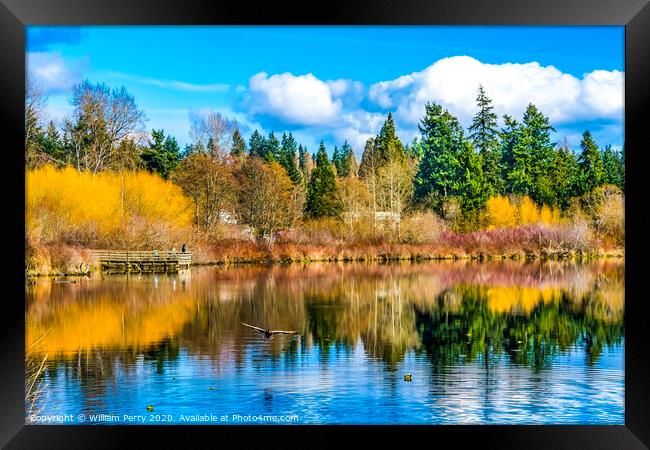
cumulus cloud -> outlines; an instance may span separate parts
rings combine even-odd
[[[317,78],[312,73],[296,76],[290,73],[277,74],[270,76],[265,72],[261,72],[250,78],[247,103],[249,112],[254,115],[268,115],[282,120],[290,124],[303,125],[319,125],[333,122],[337,119],[343,104],[342,100],[335,98],[333,91],[341,92],[344,88],[339,85],[333,86]]]
[[[549,118],[558,131],[554,136],[560,141],[566,137],[573,146],[585,127],[591,126],[592,134],[600,136],[604,145],[622,140],[622,129],[624,98],[624,73],[620,71],[594,70],[579,77],[563,72],[554,66],[543,66],[537,62],[519,63],[489,64],[468,56],[456,56],[439,60],[422,70],[366,86],[361,82],[348,79],[322,80],[310,73],[305,75],[259,73],[251,78],[244,94],[245,101],[240,105],[247,116],[258,120],[270,129],[290,129],[338,143],[348,140],[359,155],[362,151],[368,138],[376,136],[388,111],[392,111],[397,125],[398,133],[403,142],[411,142],[418,133],[417,125],[423,116],[426,102],[439,102],[459,119],[463,126],[467,127],[476,113],[476,97],[479,84],[483,85],[499,118],[507,114],[520,120],[528,104],[533,103]]]
[[[27,54],[27,69],[34,80],[45,92],[54,94],[65,93],[71,90],[73,86],[81,81],[83,72],[88,64],[86,59],[71,61],[66,61],[59,52],[32,52]]]
[[[415,126],[424,114],[424,106],[427,101],[434,101],[443,105],[464,124],[468,123],[476,112],[475,99],[478,85],[482,84],[492,101],[496,113],[500,116],[508,114],[520,117],[528,104],[532,102],[555,123],[598,118],[621,119],[623,108],[623,72],[598,70],[584,75],[582,79],[562,72],[553,66],[542,66],[537,62],[521,64],[510,63],[500,64],[487,64],[468,56],[457,56],[439,60],[423,70],[391,80],[379,82],[370,86],[369,99],[381,108],[395,110],[398,118],[404,123]]]

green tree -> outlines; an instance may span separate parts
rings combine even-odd
[[[279,162],[282,160],[281,153],[281,145],[279,140],[275,136],[274,132],[270,132],[268,138],[264,141],[263,152],[262,158],[268,162],[272,162],[274,161]]]
[[[462,150],[463,136],[463,131],[457,119],[441,106],[435,103],[426,103],[425,108],[425,115],[419,125],[419,129],[422,137],[421,142],[423,153],[414,182],[415,197],[419,200],[423,200],[432,194],[443,199],[457,194],[460,186],[459,173],[460,169],[459,154]]]
[[[233,133],[231,148],[230,154],[236,157],[243,156],[247,151],[246,143],[240,133],[238,129],[235,129]]]
[[[611,145],[607,145],[602,153],[602,157],[604,172],[603,182],[606,184],[612,184],[624,190],[624,162],[622,156],[612,149]]]
[[[175,138],[169,136],[165,138],[164,130],[152,130],[151,134],[152,138],[149,142],[149,146],[142,151],[140,155],[145,167],[149,172],[158,174],[164,179],[168,179],[173,171],[178,166],[180,159],[180,150],[177,142]]]
[[[605,170],[600,152],[589,131],[585,131],[580,144],[581,152],[579,159],[579,164],[581,172],[580,179],[580,194],[586,193],[591,191],[596,187],[604,183]]]
[[[255,156],[260,158],[264,158],[265,148],[266,147],[265,138],[257,131],[259,130],[254,130],[250,138],[249,143],[249,148],[250,156]]]
[[[394,160],[403,160],[405,156],[405,150],[403,145],[396,134],[396,129],[392,115],[389,111],[387,118],[375,140],[375,144],[381,163],[380,165],[384,165]]]
[[[472,124],[469,128],[469,136],[482,158],[483,164],[483,171],[485,178],[490,190],[490,195],[495,195],[502,194],[505,189],[505,185],[502,175],[503,170],[501,166],[501,148],[499,144],[499,136],[497,126],[497,117],[493,110],[491,99],[485,93],[484,89],[480,84],[478,96],[476,100],[478,107],[478,112],[473,119]]]
[[[64,144],[62,140],[59,132],[53,121],[50,121],[41,141],[42,151],[49,161],[55,163],[59,168],[67,164],[67,156],[65,152]]]
[[[297,144],[291,133],[287,136],[286,133],[283,133],[281,145],[279,164],[283,167],[294,184],[296,185],[302,182],[302,175],[297,164]]]
[[[305,211],[308,216],[313,218],[317,218],[337,216],[340,210],[340,204],[337,191],[336,179],[333,168],[328,158],[324,143],[322,141],[316,156],[316,167],[313,169],[309,183],[307,187],[307,195],[305,207]]]
[[[462,145],[462,148],[458,156],[460,177],[459,175],[459,194],[461,202],[461,207],[466,218],[470,218],[473,223],[477,217],[476,213],[484,208],[487,200],[492,192],[483,171],[483,166],[482,155],[477,153],[474,149],[473,144],[469,141],[465,140]]]
[[[569,199],[578,194],[579,176],[580,171],[577,160],[573,152],[567,146],[563,146],[555,153],[555,157],[551,172],[551,180],[555,190],[555,198],[558,206],[564,209],[569,206]]]

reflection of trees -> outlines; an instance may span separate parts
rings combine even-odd
[[[593,315],[593,310],[583,306],[591,303],[594,298],[590,295],[582,299],[573,299],[565,292],[561,292],[555,300],[548,302],[540,301],[530,314],[513,314],[490,310],[485,288],[474,287],[460,288],[463,301],[452,311],[442,307],[416,312],[416,327],[421,335],[424,349],[434,363],[434,367],[453,364],[461,360],[474,361],[480,356],[507,354],[513,363],[527,366],[537,371],[549,366],[553,357],[577,344],[583,344],[590,364],[594,364],[602,351],[603,345],[614,345],[620,343],[623,335],[623,319],[607,322]],[[438,306],[444,304],[439,297]],[[576,308],[581,303],[583,308]]]
[[[39,284],[27,287],[27,342],[47,329],[52,330],[44,346],[49,356],[51,376],[58,370],[93,384],[98,378],[107,379],[115,375],[117,367],[128,372],[139,358],[155,363],[156,372],[163,373],[166,365],[179,359],[182,349],[193,355],[208,355],[217,371],[227,367],[243,368],[251,349],[261,346],[268,361],[296,364],[315,345],[325,358],[332,349],[346,350],[361,343],[367,356],[382,361],[393,371],[409,351],[424,352],[437,366],[477,360],[503,355],[515,363],[541,371],[558,355],[576,344],[584,346],[589,365],[597,361],[605,346],[620,343],[623,335],[623,263],[605,260],[594,264],[522,262],[489,263],[446,262],[430,264],[323,264],[193,269],[190,275],[110,277],[110,281],[85,281],[79,287],[68,284]],[[299,330],[302,339],[283,337],[266,343],[239,323],[243,321],[265,327]]]

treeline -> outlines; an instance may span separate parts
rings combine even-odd
[[[29,83],[27,87],[25,156],[28,170],[47,164],[93,173],[146,170],[178,185],[192,202],[194,224],[202,230],[211,230],[229,222],[247,226],[255,236],[273,241],[278,231],[317,220],[330,220],[344,225],[351,238],[376,237],[387,230],[400,241],[405,217],[432,212],[462,232],[502,223],[516,225],[520,222],[496,218],[488,200],[507,196],[515,209],[528,197],[540,208],[549,210],[548,218],[568,213],[578,200],[604,185],[625,189],[624,150],[617,152],[610,145],[600,150],[589,131],[584,132],[578,153],[552,142],[550,136],[554,130],[547,117],[531,103],[520,122],[506,114],[500,129],[492,105],[483,88],[479,86],[476,114],[467,132],[454,116],[437,103],[427,103],[419,127],[420,136],[405,146],[398,137],[391,112],[376,137],[367,140],[359,163],[348,141],[333,149],[331,160],[323,141],[313,154],[290,133],[261,135],[256,129],[246,142],[237,123],[215,112],[194,120],[190,131],[191,143],[181,150],[176,139],[160,130],[144,131],[145,115],[127,91],[85,81],[74,88],[70,101],[74,111],[60,129],[51,121],[44,127],[43,96]]]

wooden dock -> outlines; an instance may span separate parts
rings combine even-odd
[[[92,252],[93,256],[97,261],[102,271],[107,272],[176,272],[182,269],[190,268],[191,260],[191,252],[169,251],[131,251],[109,250],[96,250]]]

